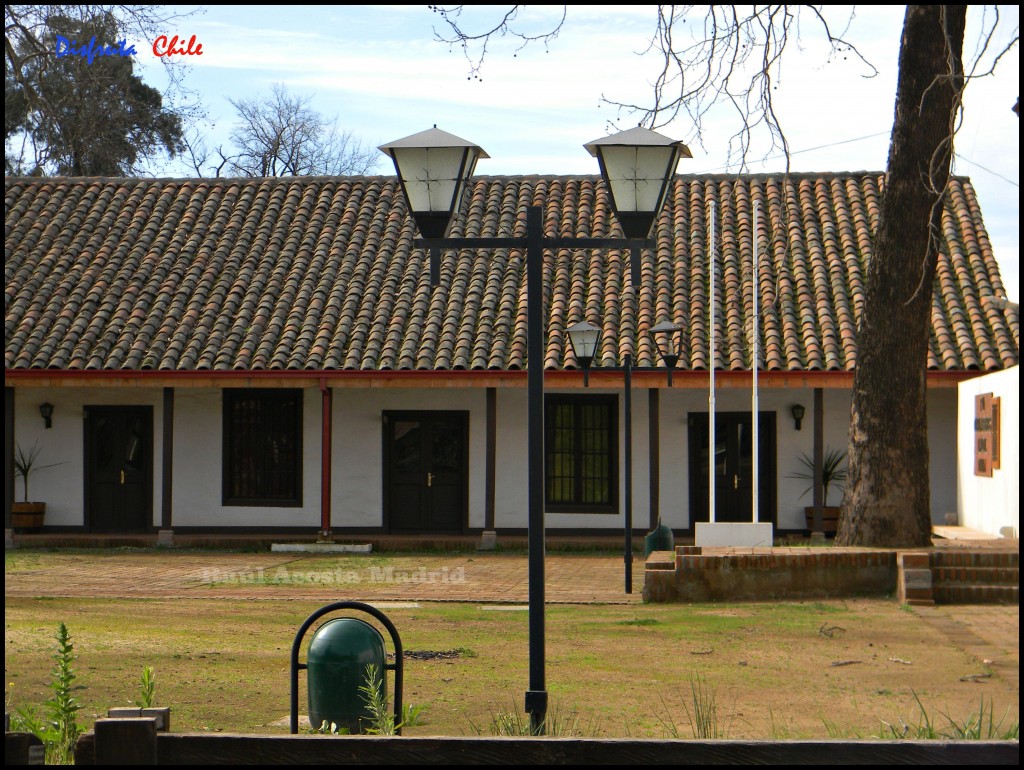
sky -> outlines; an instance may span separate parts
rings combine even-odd
[[[470,65],[461,49],[436,41],[434,30],[444,30],[443,20],[427,6],[267,6],[213,6],[169,24],[166,34],[202,43],[203,54],[174,57],[189,64],[184,83],[198,94],[208,117],[199,129],[210,146],[226,144],[236,112],[229,101],[266,95],[275,83],[285,84],[365,145],[374,147],[434,126],[481,145],[491,157],[479,163],[476,174],[596,174],[599,168],[582,144],[638,123],[637,116],[619,112],[607,102],[650,103],[658,57],[644,54],[655,28],[656,6],[568,6],[566,21],[555,40],[526,46],[510,39],[493,40],[478,80],[470,77]],[[792,171],[883,171],[893,117],[898,52],[903,14],[903,6],[858,7],[851,22],[848,10],[829,11],[829,23],[857,48],[878,74],[852,54],[830,58],[813,19],[802,18],[799,46],[791,46],[773,97],[791,149]],[[1010,110],[1019,94],[1019,47],[1002,58],[994,76],[975,79],[967,89],[963,123],[957,135],[954,172],[972,178],[1010,300],[1019,299],[1019,118]],[[727,109],[711,112],[700,136],[685,115],[657,131],[687,143],[695,157],[681,161],[677,171],[686,174],[739,172],[739,164],[729,165],[727,140],[737,128]],[[525,33],[551,30],[564,6],[527,6],[517,21]],[[470,6],[459,22],[471,30],[492,27],[507,6]],[[785,158],[761,145],[747,155],[747,172],[784,171]],[[163,73],[149,41],[139,41],[137,61],[146,82],[159,86]],[[1001,50],[1018,25],[1018,6],[1000,6],[1000,30],[990,47]],[[982,23],[982,9],[971,6],[964,56],[973,60]],[[170,165],[160,173],[193,176],[186,167]],[[377,173],[393,174],[391,163],[382,154]]]

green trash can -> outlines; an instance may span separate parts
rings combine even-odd
[[[367,683],[367,665],[375,666],[376,680],[373,685],[382,689],[386,659],[384,639],[378,630],[368,623],[359,619],[346,617],[329,620],[318,629],[310,642],[307,654],[307,683],[310,725],[318,730],[324,722],[336,725],[339,731],[347,729],[352,735],[361,733],[371,718],[362,689]]]
[[[659,522],[657,526],[649,533],[644,537],[644,552],[645,558],[649,556],[655,551],[670,551],[674,549],[674,537],[671,528],[665,524]]]

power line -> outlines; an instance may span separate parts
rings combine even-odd
[[[794,151],[788,154],[791,157],[798,155],[839,146],[888,135],[888,130],[867,135]],[[1010,179],[968,158],[960,153],[955,153],[955,158],[983,170],[992,175],[1014,186],[1019,188],[1019,182]],[[787,158],[785,153],[763,159],[761,163]],[[723,165],[700,173],[710,173],[728,169],[729,165]]]
[[[966,157],[959,153],[955,153],[956,160],[961,160],[971,165],[981,169],[996,177],[1001,179],[1009,184],[1019,188],[1019,182],[1014,181]]]
[[[883,131],[868,135],[842,140],[827,144],[793,151],[789,153],[789,158],[797,155],[847,144],[889,135],[890,131]],[[785,159],[787,155],[785,153],[765,158],[758,162],[765,163],[774,160]],[[730,166],[725,165],[697,173],[711,173],[722,170],[727,170]]]

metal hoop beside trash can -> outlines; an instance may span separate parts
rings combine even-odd
[[[385,671],[394,670],[394,716],[397,734],[401,733],[400,720],[402,711],[403,649],[399,635],[393,623],[377,608],[361,602],[345,601],[324,606],[308,617],[296,633],[291,652],[291,688],[290,733],[298,734],[298,670],[307,669],[307,688],[309,692],[310,720],[315,729],[325,720],[356,733],[361,732],[360,720],[368,717],[359,688],[365,684],[366,665],[376,666],[380,676],[379,685],[387,687]],[[299,663],[299,652],[304,635],[317,620],[327,614],[343,610],[353,610],[366,613],[379,621],[391,636],[395,657],[393,665],[387,663],[383,636],[374,626],[359,618],[343,617],[332,619],[323,624],[314,634],[307,652],[307,664]]]

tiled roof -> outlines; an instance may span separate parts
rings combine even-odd
[[[380,370],[519,369],[526,366],[526,310],[522,252],[498,249],[443,255],[440,287],[431,288],[427,261],[393,177],[223,180],[7,179],[5,187],[5,366],[18,369],[125,370]],[[852,370],[856,363],[855,329],[862,309],[865,265],[871,254],[871,230],[877,221],[881,174],[858,173],[775,176],[678,176],[657,228],[657,249],[644,252],[641,285],[634,296],[626,253],[560,250],[546,255],[548,337],[544,365],[550,369],[576,365],[564,329],[584,318],[603,327],[602,349],[594,365],[612,366],[633,351],[637,367],[661,365],[647,328],[669,319],[685,328],[680,369],[708,367],[707,203],[716,201],[719,237],[715,327],[718,338],[716,367],[748,370],[753,201],[762,200],[758,234],[762,268],[762,366],[770,370]],[[951,181],[943,222],[946,241],[934,286],[929,369],[996,369],[1019,363],[1019,320],[1016,309],[1001,310],[982,298],[1003,292],[998,270],[971,184],[961,177]],[[595,177],[476,178],[451,236],[506,236],[525,232],[525,206],[541,205],[547,235],[618,236],[603,184]]]

